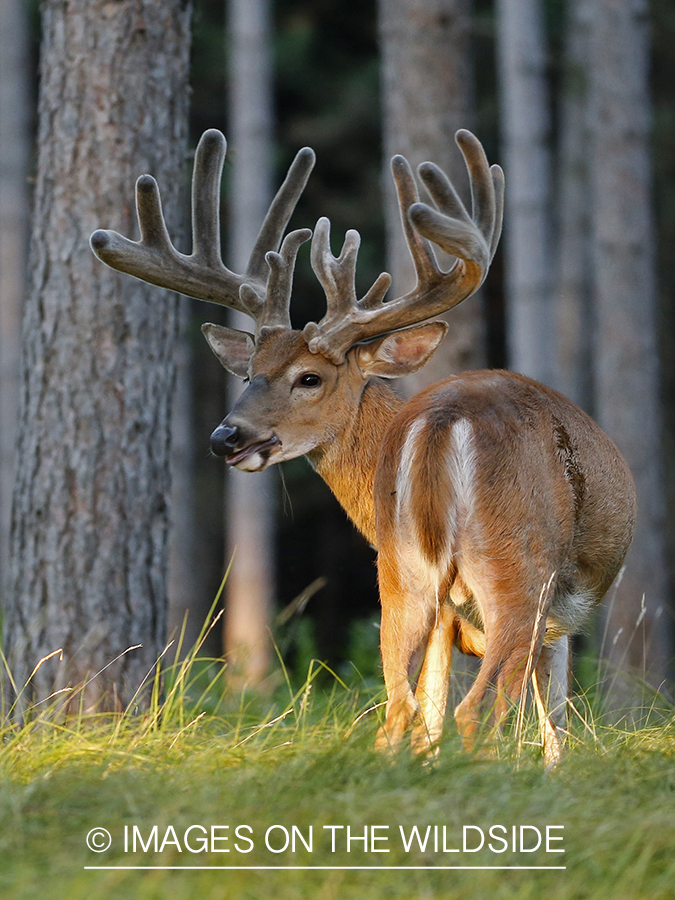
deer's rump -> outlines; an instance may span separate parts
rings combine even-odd
[[[417,583],[420,597],[450,601],[460,616],[468,651],[472,641],[481,647],[473,632],[485,629],[486,609],[497,604],[499,618],[510,615],[522,621],[523,607],[536,608],[544,590],[550,591],[546,642],[579,629],[592,606],[602,598],[621,566],[635,523],[635,495],[630,472],[615,445],[581,409],[558,393],[516,373],[483,371],[454,377],[428,388],[404,406],[390,426],[375,478],[378,548],[394,561],[404,591]],[[625,498],[620,506],[612,501],[615,497]]]

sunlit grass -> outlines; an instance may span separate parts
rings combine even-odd
[[[439,759],[430,765],[413,759],[407,749],[392,760],[373,753],[372,745],[384,697],[382,685],[351,670],[337,674],[310,658],[301,677],[280,665],[272,695],[228,688],[223,663],[200,656],[207,630],[184,659],[170,664],[168,652],[138,691],[151,686],[149,706],[139,713],[134,701],[119,715],[50,716],[50,702],[37,705],[21,723],[7,710],[0,725],[0,898],[11,900],[30,898],[201,898],[359,898],[537,898],[671,898],[675,881],[675,717],[667,702],[655,691],[642,712],[619,722],[601,713],[592,690],[573,697],[567,753],[557,771],[545,775],[534,721],[528,709],[521,730],[513,729],[490,755],[464,753],[450,720]],[[463,826],[484,830],[498,825],[510,840],[522,825],[545,832],[546,826],[562,826],[564,853],[483,850],[462,852]],[[277,842],[293,830],[314,841],[311,853],[301,844],[278,854],[265,846],[265,835],[273,827]],[[109,850],[95,854],[85,843],[93,828],[107,828],[113,841]],[[214,825],[229,839],[207,852],[193,852],[197,842]],[[414,843],[406,853],[399,829],[408,835],[414,826],[430,837],[424,850]],[[375,825],[387,841],[365,848],[363,838]],[[250,843],[235,840],[236,826],[246,826]],[[299,871],[268,870],[268,866],[310,866]],[[141,866],[154,868],[87,869],[93,866]],[[141,843],[129,844],[135,826]],[[376,865],[379,870],[345,868]]]

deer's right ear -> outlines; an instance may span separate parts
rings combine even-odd
[[[247,333],[224,327],[216,324],[207,323],[202,325],[201,329],[210,347],[224,368],[236,376],[243,379],[247,377],[250,362],[254,352],[254,338]]]

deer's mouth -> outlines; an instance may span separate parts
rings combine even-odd
[[[263,441],[256,441],[227,455],[225,461],[228,466],[237,467],[249,471],[256,471],[265,467],[271,455],[275,452],[281,449],[281,442],[274,433],[271,437]]]

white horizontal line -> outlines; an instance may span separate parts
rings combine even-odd
[[[371,871],[376,870],[389,871],[412,870],[437,871],[458,870],[566,870],[566,866],[441,866],[302,866],[232,866],[225,865],[221,866],[85,866],[84,870],[182,870],[253,871],[281,871],[285,870],[294,871],[309,871],[313,870],[332,871]]]

